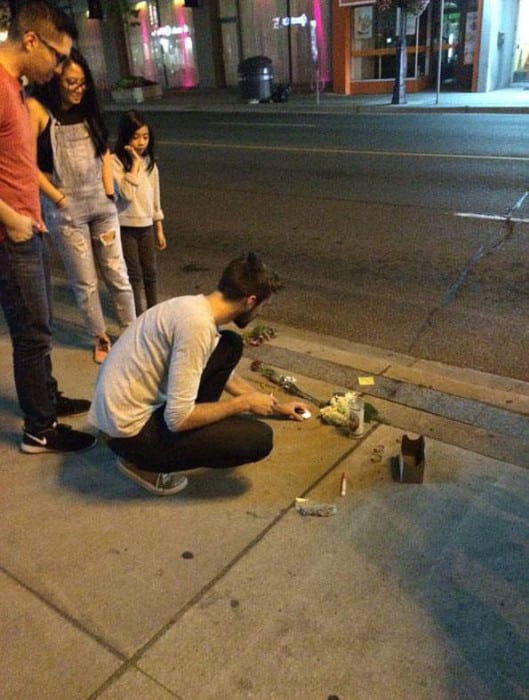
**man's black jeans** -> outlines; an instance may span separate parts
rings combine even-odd
[[[163,416],[165,406],[156,410],[138,435],[128,438],[111,438],[107,444],[116,454],[144,470],[156,472],[172,472],[202,467],[217,468],[229,468],[261,460],[269,454],[273,445],[273,431],[267,424],[251,416],[233,416],[209,425],[193,430],[173,432],[168,429]],[[204,370],[197,397],[197,404],[218,401],[229,378],[241,358],[243,346],[241,337],[237,333],[222,330],[220,340]]]
[[[51,426],[56,419],[55,405],[57,390],[57,383],[52,374],[51,354],[51,280],[47,242],[42,234],[36,233],[26,242],[16,243],[6,240],[0,242],[0,304],[3,310],[13,344],[13,360],[15,383],[19,403],[24,416],[24,429],[35,435]]]

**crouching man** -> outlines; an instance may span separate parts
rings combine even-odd
[[[247,257],[234,260],[224,270],[216,290],[209,294],[177,297],[158,304],[145,312],[123,333],[102,365],[98,375],[90,415],[90,421],[106,435],[109,448],[118,455],[117,466],[123,473],[155,495],[171,495],[185,488],[188,479],[177,472],[200,467],[229,468],[263,459],[272,451],[273,435],[270,426],[254,417],[278,415],[299,421],[307,406],[300,401],[279,402],[270,394],[259,391],[237,374],[236,369],[242,355],[243,345],[240,334],[219,327],[232,321],[241,329],[256,317],[261,307],[279,288],[278,278],[251,252]],[[223,391],[230,395],[221,400]]]

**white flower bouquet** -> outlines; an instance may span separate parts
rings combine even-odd
[[[323,422],[338,426],[345,426],[348,424],[350,411],[350,404],[361,395],[357,392],[350,391],[343,394],[334,394],[327,405],[320,409],[320,416]]]

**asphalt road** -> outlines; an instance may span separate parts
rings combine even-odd
[[[255,115],[207,113],[160,113],[147,115],[155,129],[169,249],[160,256],[161,291],[165,295],[210,290],[227,260],[249,249],[257,250],[282,275],[287,287],[266,310],[264,318],[434,360],[529,380],[529,323],[527,319],[529,198],[523,199],[529,185],[529,116],[488,114]],[[110,128],[115,126],[115,115],[108,115]]]

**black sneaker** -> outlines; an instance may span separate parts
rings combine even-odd
[[[61,424],[56,422],[53,426],[35,435],[25,432],[20,447],[21,451],[29,454],[75,452],[89,449],[95,446],[97,441],[96,437],[90,434],[74,430],[69,425]]]
[[[56,413],[57,417],[71,416],[83,414],[88,412],[92,403],[85,399],[77,399],[69,398],[63,395],[63,392],[57,392],[56,403]]]

